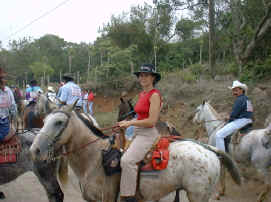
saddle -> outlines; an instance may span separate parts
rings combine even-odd
[[[171,142],[173,142],[177,140],[181,140],[183,139],[179,136],[165,136],[167,137],[162,137],[158,139],[142,161],[138,163],[139,167],[139,172],[150,172],[163,170],[167,168],[169,157],[169,152],[168,148]],[[104,168],[106,175],[110,176],[116,173],[121,173],[120,160],[123,153],[118,149],[111,146],[108,150],[103,150],[102,153],[103,159],[102,164]]]
[[[15,133],[12,133],[10,137],[6,136],[9,137],[3,140],[5,141],[0,142],[0,164],[5,163],[16,163],[17,159],[17,155],[21,150],[21,143],[18,137]]]
[[[231,142],[236,145],[240,143],[242,138],[243,137],[249,133],[252,129],[253,124],[251,123],[250,123],[246,125],[240,129],[235,133],[232,134],[228,136],[224,139],[225,144],[225,148],[226,152],[229,152],[229,145]]]

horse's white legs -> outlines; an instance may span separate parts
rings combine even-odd
[[[209,193],[199,193],[191,192],[187,192],[187,195],[189,202],[209,202],[209,201],[211,194]]]
[[[257,199],[257,202],[266,202],[264,201],[268,202],[266,201],[269,199],[265,200],[266,199],[266,195],[270,192],[271,188],[271,185],[265,185],[263,190],[259,195]]]
[[[225,195],[226,185],[226,180],[225,182],[226,174],[225,168],[222,164],[220,178],[218,186],[218,193],[216,193],[216,199],[219,200],[221,196],[224,196]]]
[[[264,175],[264,184],[265,182],[263,189],[263,190],[259,195],[257,199],[257,202],[264,202],[268,200],[269,199],[265,200],[267,195],[271,190],[271,185],[270,183],[271,177],[268,171],[269,170],[263,169],[265,170],[257,170]]]

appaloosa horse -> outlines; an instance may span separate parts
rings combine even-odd
[[[114,202],[118,195],[120,175],[106,176],[102,164],[102,150],[107,149],[110,144],[110,142],[102,132],[91,124],[87,124],[82,118],[79,113],[74,112],[72,107],[51,112],[45,119],[44,125],[35,139],[30,149],[33,159],[46,159],[51,158],[54,151],[65,150],[65,155],[68,159],[68,163],[73,170],[79,181],[83,198],[87,201],[93,201]],[[139,190],[142,197],[142,201],[153,200],[158,200],[169,193],[181,188],[186,191],[190,202],[208,202],[212,193],[215,189],[216,183],[219,181],[221,164],[225,165],[236,183],[241,184],[240,177],[237,167],[228,155],[218,150],[214,147],[189,141],[178,141],[170,144],[169,148],[170,156],[167,168],[159,172],[156,177],[152,177],[141,175],[140,178]]]
[[[64,195],[58,183],[57,178],[57,173],[56,171],[58,166],[56,161],[52,161],[48,162],[36,160],[32,160],[30,154],[29,149],[35,137],[37,130],[33,131],[28,131],[21,133],[16,134],[19,140],[20,144],[21,151],[16,155],[17,161],[13,163],[0,163],[0,185],[8,183],[14,180],[21,175],[29,171],[34,172],[42,186],[43,186],[46,192],[49,202],[63,202],[64,198]],[[0,144],[1,152],[3,152],[4,148],[3,144]],[[2,191],[1,198],[6,198]]]
[[[237,161],[246,166],[249,164],[253,166],[258,172],[264,176],[265,187],[262,192],[259,196],[257,202],[263,202],[264,197],[271,189],[271,174],[269,169],[271,165],[271,147],[268,147],[268,138],[266,138],[271,132],[271,127],[268,127],[264,129],[259,129],[250,131],[247,135],[242,136],[239,144],[230,143],[229,148],[229,152],[233,157]],[[196,109],[196,113],[194,117],[194,122],[200,123],[204,123],[208,136],[208,144],[215,146],[216,144],[216,133],[220,128],[224,126],[225,122],[224,121],[209,103],[204,101],[203,104],[199,105]],[[221,182],[223,188],[222,195],[224,194],[225,190],[225,181]],[[224,173],[221,178],[222,180],[226,178]]]

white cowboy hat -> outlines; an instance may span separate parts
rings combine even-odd
[[[54,88],[52,86],[48,86],[48,91],[55,92]]]
[[[248,90],[248,88],[246,84],[239,82],[241,81],[236,80],[234,81],[233,82],[232,86],[227,87],[230,89],[238,88],[237,87],[242,89],[246,91]]]

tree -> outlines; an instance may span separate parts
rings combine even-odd
[[[52,75],[54,73],[54,69],[49,65],[43,62],[34,62],[34,63],[30,65],[30,68],[34,74],[35,77],[37,78],[41,77],[45,74],[48,75]]]
[[[268,36],[268,32],[271,27],[271,2],[266,2],[265,0],[259,1],[255,0],[247,1],[231,0],[230,3],[232,14],[232,21],[234,30],[232,31],[234,52],[236,57],[237,62],[239,65],[239,71],[242,72],[242,68],[248,61],[252,54],[263,39]]]

